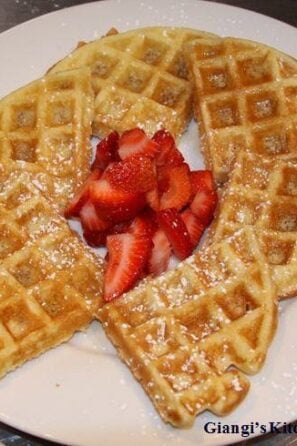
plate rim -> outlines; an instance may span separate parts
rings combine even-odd
[[[45,13],[14,26],[0,33],[0,40],[3,36],[15,33],[22,33],[24,28],[25,28],[33,22],[39,22],[46,21],[49,15],[52,17],[57,16],[68,11],[77,10],[85,8],[92,8],[95,4],[100,5],[100,7],[104,7],[107,3],[115,5],[119,3],[117,0],[100,0],[102,1],[89,2],[60,9]],[[257,12],[252,10],[243,8],[236,6],[213,2],[197,0],[185,0],[184,5],[192,3],[200,3],[212,9],[218,6],[223,7],[228,10],[234,10],[240,13],[246,13],[258,16],[263,19],[271,21],[283,26],[287,27],[295,32],[297,37],[297,28],[287,23],[272,17]],[[20,424],[14,423],[9,420],[8,426],[10,426],[17,430],[42,439],[56,442],[61,440],[50,434],[41,434],[38,430],[29,428],[29,429],[22,427],[20,429]],[[225,442],[220,441],[218,444],[222,445],[228,444],[232,444],[238,440],[227,440],[227,437]],[[0,413],[0,421],[7,424],[7,422]],[[249,438],[255,438],[261,435],[250,436]],[[127,0],[127,3],[133,3],[133,0]],[[66,443],[70,445],[75,443]],[[149,0],[147,4],[151,1],[155,0]],[[142,29],[142,26],[138,27]]]

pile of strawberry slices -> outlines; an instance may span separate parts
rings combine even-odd
[[[95,247],[107,246],[107,264],[104,283],[104,297],[107,302],[118,297],[135,285],[138,280],[148,275],[157,276],[167,269],[171,253],[181,260],[191,255],[206,228],[212,220],[217,201],[212,175],[210,171],[191,171],[177,147],[172,136],[165,130],[158,131],[151,139],[139,128],[124,132],[120,137],[117,132],[113,132],[97,145],[96,156],[91,168],[91,172],[83,187],[74,198],[65,211],[66,218],[78,217],[81,222],[84,238],[88,244]]]

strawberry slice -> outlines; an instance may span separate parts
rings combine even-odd
[[[208,170],[200,170],[196,171],[191,171],[190,176],[192,187],[193,193],[195,194],[200,191],[212,191],[215,189],[212,172]]]
[[[146,237],[139,237],[130,233],[125,233],[123,234],[112,235],[107,237],[108,261],[104,281],[104,299],[107,301],[111,301],[130,289],[141,276],[151,251],[151,241]]]
[[[160,148],[158,153],[157,151],[156,162],[157,166],[161,166],[168,165],[177,166],[185,162],[182,154],[177,148],[175,144],[175,140],[171,134],[165,130],[158,130],[151,139],[156,142]]]
[[[135,192],[144,193],[149,191],[156,187],[156,171],[154,162],[149,156],[133,155],[127,159],[113,164],[106,173],[106,179],[114,186],[128,192]]]
[[[128,232],[141,237],[147,237],[152,238],[153,234],[154,234],[158,227],[156,217],[157,216],[153,213],[145,212],[138,216],[133,220]]]
[[[189,209],[187,209],[181,213],[181,217],[189,233],[191,241],[195,248],[198,244],[205,229],[205,226],[193,212],[188,208]]]
[[[85,230],[83,232],[83,236],[88,245],[92,247],[98,247],[105,246],[106,242],[107,234],[108,236],[107,231],[96,232]]]
[[[83,206],[79,214],[82,226],[85,231],[90,232],[103,231],[110,227],[111,223],[102,219],[98,214],[94,205],[92,201],[88,200]]]
[[[169,190],[170,184],[170,173],[173,167],[171,166],[161,166],[157,168],[157,179],[158,189],[159,195],[161,195]]]
[[[142,129],[137,128],[124,132],[121,136],[119,142],[119,148],[118,152],[121,159],[123,160],[137,154],[138,155],[143,155],[148,156],[154,158],[159,149],[159,145],[148,137]]]
[[[157,213],[157,218],[160,226],[164,231],[173,249],[175,255],[181,260],[183,260],[191,254],[193,250],[193,245],[188,231],[185,224],[177,210],[174,208],[171,208],[162,210]]]
[[[112,235],[119,234],[126,232],[130,229],[131,223],[131,221],[126,221],[124,222],[118,223],[112,226],[108,231],[108,235]]]
[[[152,210],[157,212],[160,208],[160,200],[158,190],[159,189],[155,188],[151,190],[147,192],[146,191],[145,198],[147,203]]]
[[[64,211],[65,218],[78,217],[81,209],[88,200],[89,196],[90,185],[101,177],[102,173],[101,169],[94,169],[90,174],[82,187],[76,194],[67,207]]]
[[[93,170],[98,168],[103,170],[107,167],[110,162],[119,160],[118,150],[119,136],[117,132],[113,131],[105,138],[98,143],[96,149],[96,154],[95,159],[90,169]]]
[[[153,275],[154,277],[159,275],[167,270],[171,253],[171,246],[167,237],[164,231],[159,228],[155,233],[152,239],[153,245],[152,251],[148,261],[148,273]]]
[[[114,187],[105,179],[100,179],[100,180],[92,184],[90,188],[90,198],[94,204],[99,215],[104,219],[117,223],[134,218],[137,214],[145,205],[145,198],[143,194],[126,192],[120,189]]]
[[[95,247],[105,246],[106,242],[107,236],[116,234],[120,234],[128,231],[131,225],[131,221],[116,224],[109,227],[105,230],[99,231],[90,231],[85,229],[83,233],[83,235],[86,241],[90,246]]]
[[[181,166],[173,166],[162,168],[162,173],[160,176],[159,182],[161,189],[167,188],[167,191],[163,192],[160,201],[160,209],[173,208],[179,210],[188,204],[192,195],[192,190],[189,173],[190,173],[189,166],[184,162]]]
[[[196,215],[205,226],[209,225],[213,217],[214,212],[217,204],[218,199],[216,191],[211,191],[207,190],[203,191],[197,192],[190,206],[191,211]]]

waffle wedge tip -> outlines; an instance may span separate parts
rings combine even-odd
[[[251,228],[244,228],[221,242],[214,244],[183,262],[177,268],[154,280],[145,282],[118,300],[99,309],[98,316],[108,336],[117,348],[120,356],[146,391],[163,420],[177,427],[190,427],[199,413],[209,410],[218,415],[225,415],[238,406],[248,392],[249,381],[245,374],[256,374],[262,366],[277,325],[276,293],[270,275],[270,271],[255,234]]]

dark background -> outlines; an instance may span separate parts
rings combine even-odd
[[[86,1],[80,0],[0,0],[0,32],[22,22],[45,13],[74,5],[86,3]],[[222,0],[224,1],[217,0],[218,3],[223,3],[256,11],[286,22],[297,27],[297,0]]]
[[[70,6],[86,3],[84,0],[0,0],[0,32],[10,28],[20,23],[43,14]],[[219,3],[223,3],[252,10],[275,18],[297,27],[297,0],[215,0]],[[43,440],[40,440],[14,430],[0,423],[0,446],[4,445],[8,446],[51,446],[55,443],[50,443]],[[297,435],[274,434],[262,437],[258,439],[241,442],[238,446],[297,446]],[[197,439],[197,446],[199,441]]]

